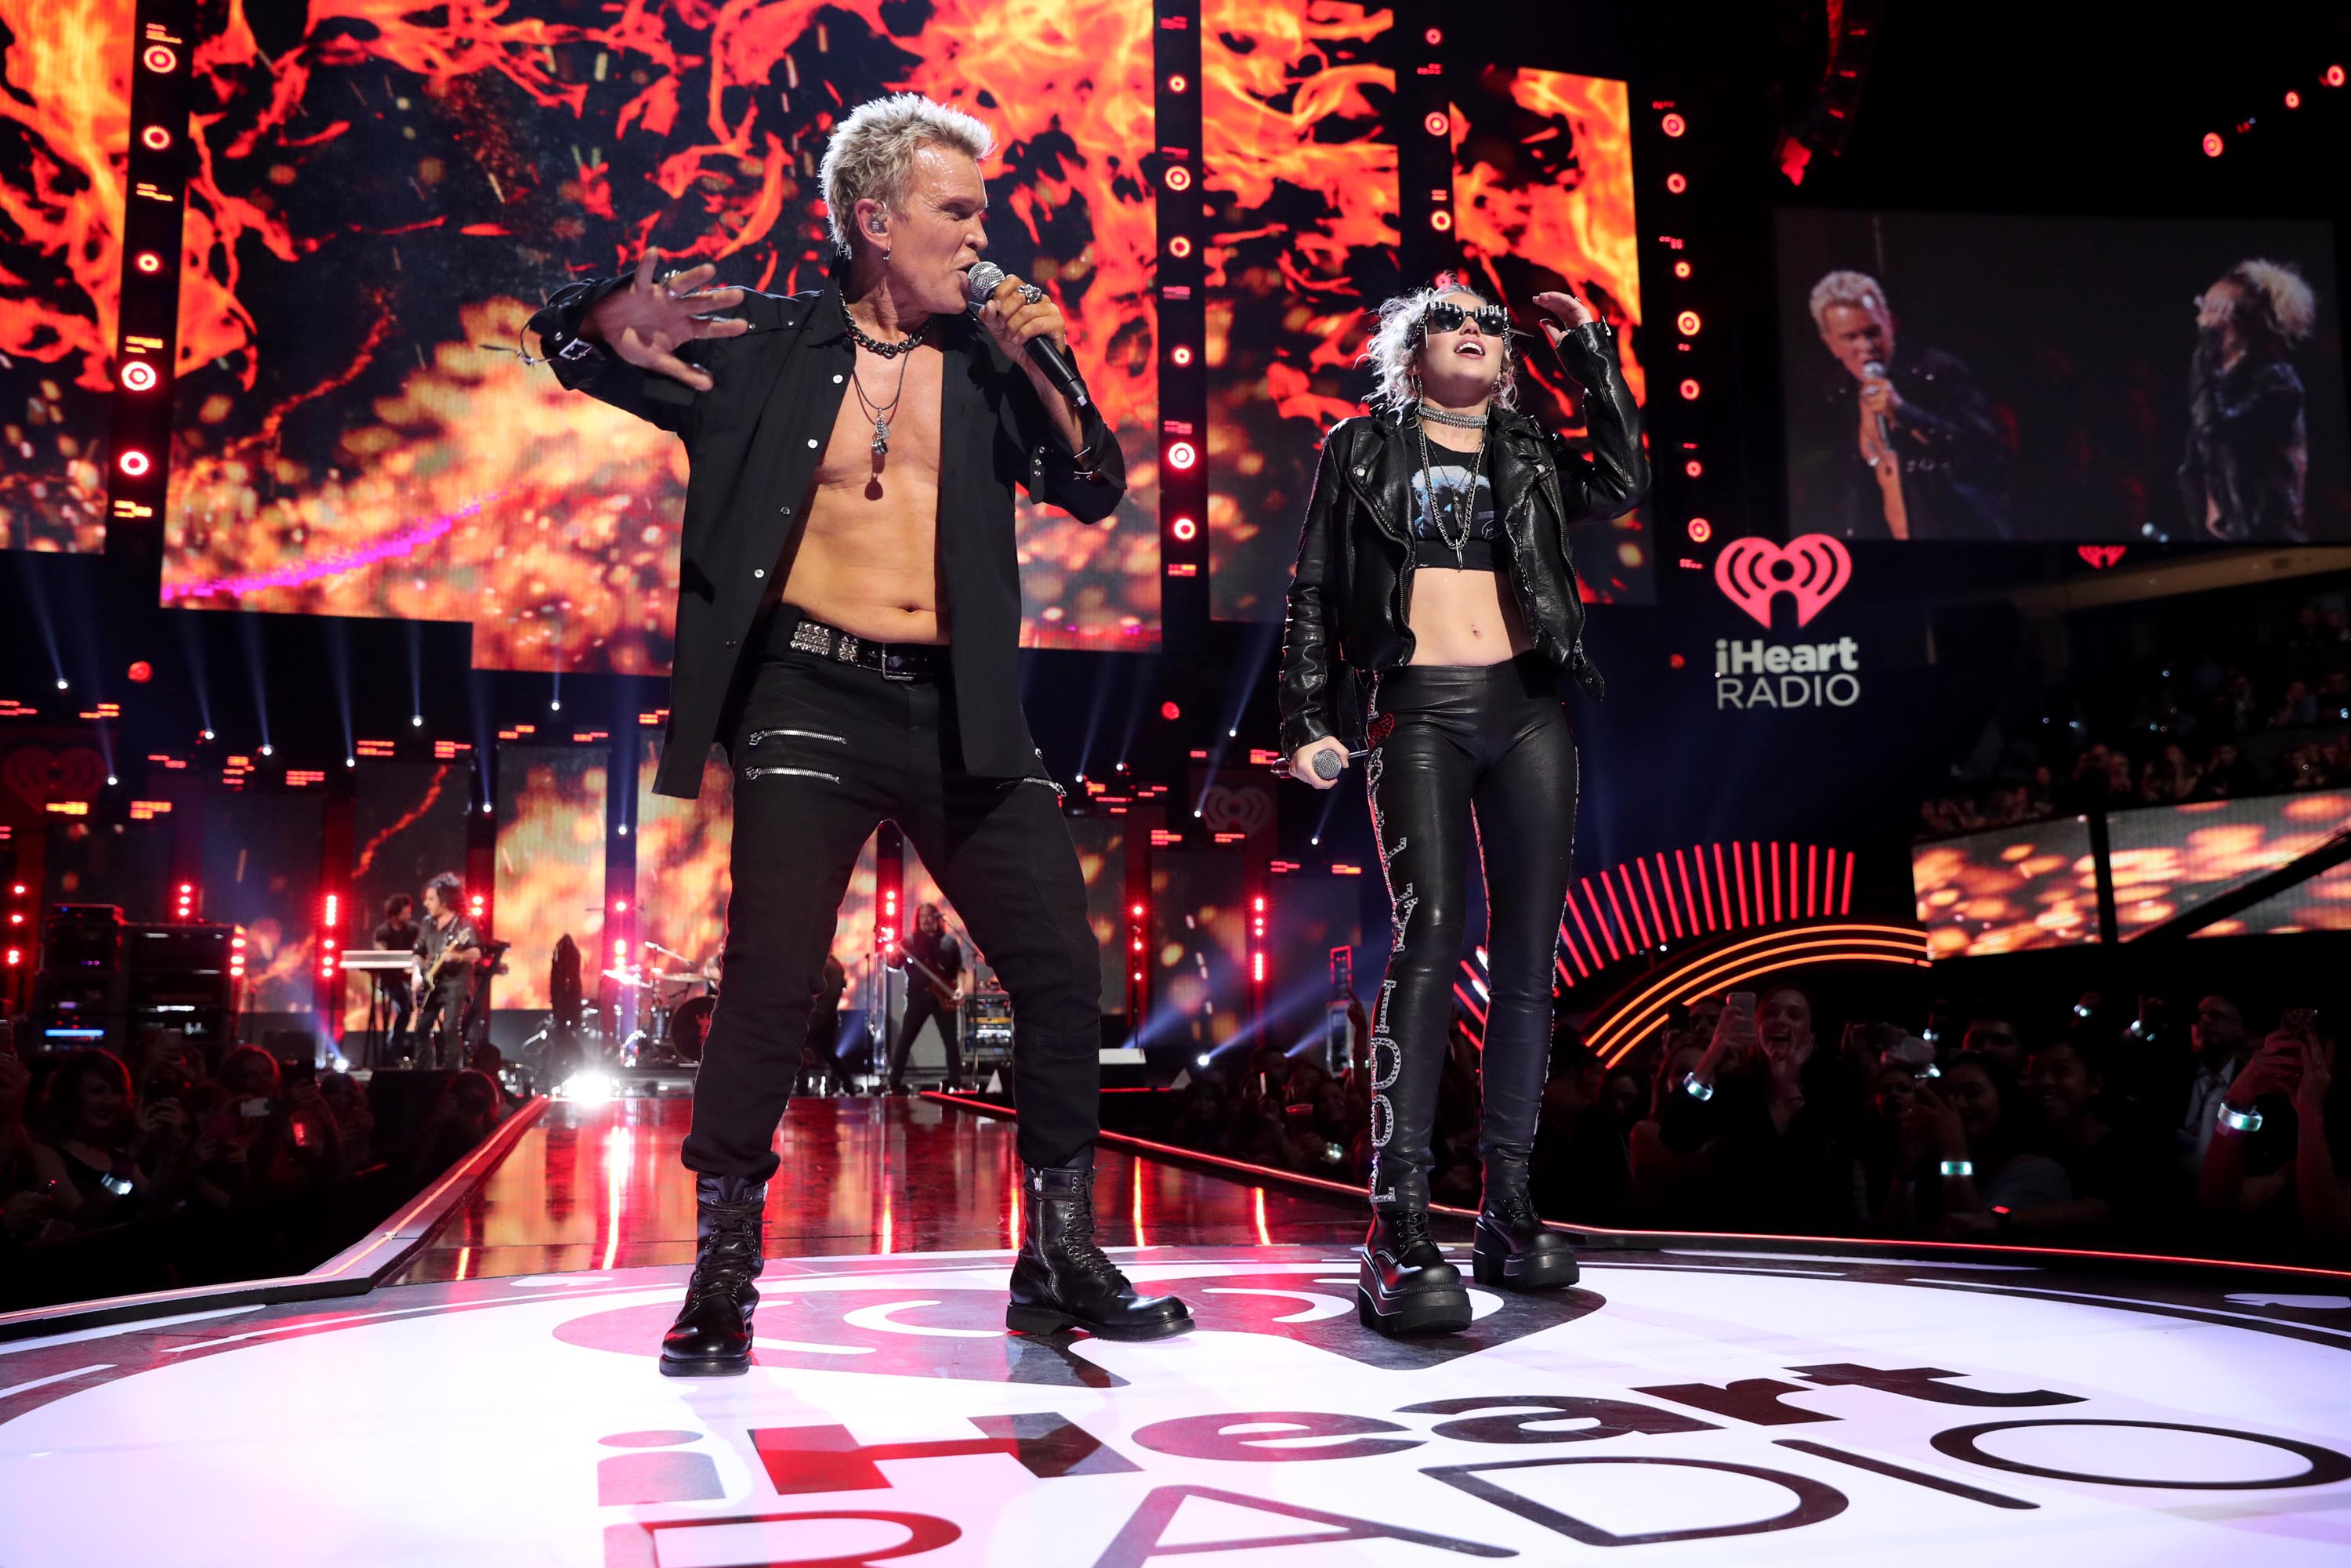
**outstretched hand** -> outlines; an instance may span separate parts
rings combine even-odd
[[[739,318],[711,318],[713,313],[736,308],[746,295],[741,287],[709,288],[716,269],[710,262],[658,280],[653,274],[659,252],[650,247],[641,258],[630,286],[603,298],[588,315],[586,336],[601,340],[622,359],[643,369],[670,377],[699,392],[709,392],[716,383],[708,373],[679,358],[676,351],[693,340],[737,338],[749,329],[748,322]]]

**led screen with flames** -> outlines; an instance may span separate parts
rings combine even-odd
[[[602,748],[507,745],[498,754],[493,929],[484,935],[511,944],[504,960],[507,972],[496,982],[492,1003],[502,1009],[547,1009],[551,1003],[550,968],[560,943],[568,937],[578,949],[583,983],[593,993],[597,975],[611,963],[603,948],[608,769]]]
[[[95,553],[104,547],[106,443],[119,307],[129,152],[133,13],[132,0],[0,0],[0,547]]]
[[[1097,401],[1127,443],[1131,491],[1112,523],[1093,528],[1023,504],[1020,548],[1032,644],[1130,647],[1156,636],[1155,197],[1134,163],[1151,149],[1153,11],[1130,0],[750,0],[737,5],[579,8],[553,0],[455,0],[444,6],[313,7],[302,35],[265,44],[238,12],[194,55],[194,172],[187,193],[175,439],[162,592],[175,605],[470,622],[477,667],[657,673],[668,667],[685,461],[674,438],[579,396],[509,353],[533,305],[565,280],[615,273],[650,243],[680,261],[715,260],[725,280],[780,291],[820,286],[828,258],[814,174],[842,106],[905,88],[969,109],[992,126],[990,256],[1056,292]]]
[[[2285,866],[2351,828],[2351,791],[2330,790],[2177,805],[2115,812],[2108,817],[2109,852],[2118,933],[2126,941]],[[2309,930],[2351,930],[2351,877],[2338,868],[2198,928],[2194,936],[2213,936]]]
[[[2087,817],[2077,816],[1921,844],[1913,848],[1913,880],[1918,920],[1926,928],[1931,959],[2012,952],[2094,942],[2098,938],[2096,874]]]

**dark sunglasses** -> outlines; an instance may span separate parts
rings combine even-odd
[[[1441,300],[1429,305],[1423,317],[1423,333],[1449,332],[1459,329],[1465,320],[1474,319],[1482,332],[1499,339],[1510,331],[1508,313],[1499,306],[1484,306],[1472,312],[1451,301]]]

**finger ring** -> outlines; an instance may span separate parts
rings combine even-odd
[[[1046,291],[1040,287],[1031,283],[1022,282],[1016,287],[1025,300],[1032,304],[1043,301],[1046,298]]]

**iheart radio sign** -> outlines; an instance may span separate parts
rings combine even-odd
[[[1717,639],[1714,675],[1717,708],[1748,710],[1853,706],[1860,698],[1858,648],[1854,638],[1846,636],[1829,642],[1782,644],[1752,640]],[[1854,566],[1843,542],[1824,534],[1808,534],[1781,544],[1753,535],[1734,539],[1717,557],[1714,579],[1727,598],[1768,631],[1777,599],[1784,594],[1793,601],[1798,627],[1808,627],[1850,583]]]

